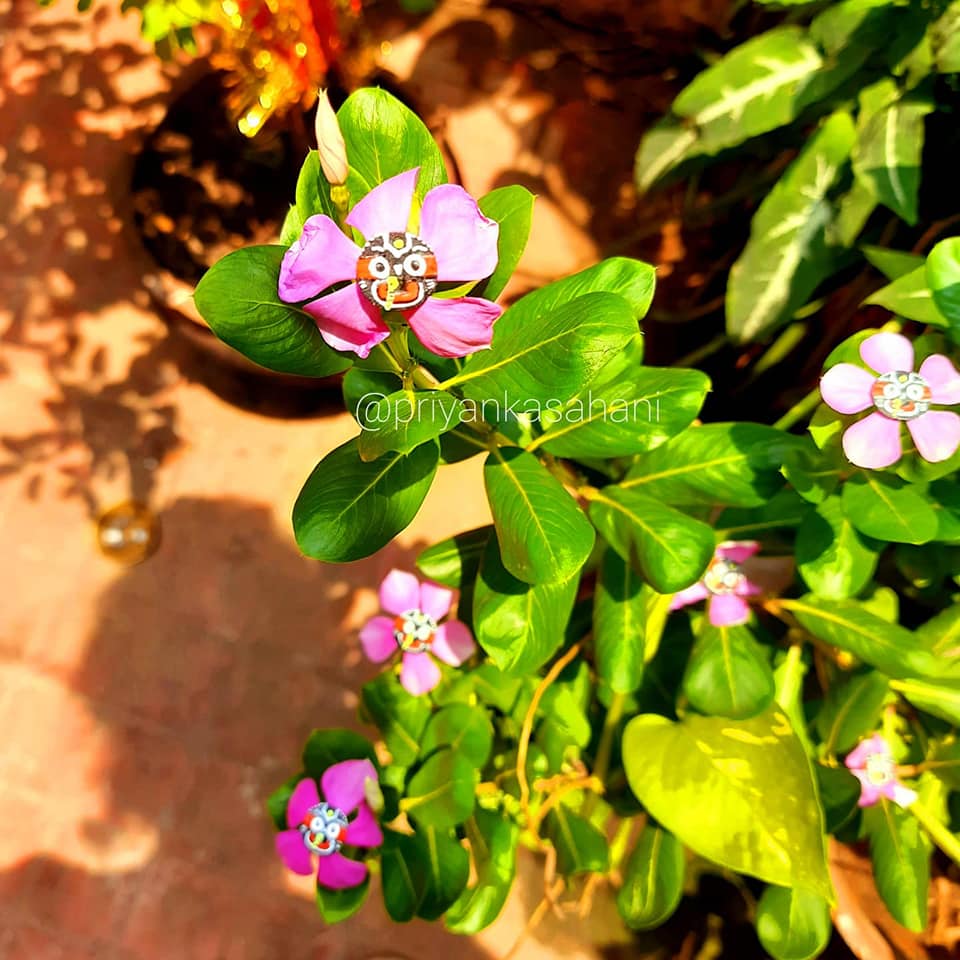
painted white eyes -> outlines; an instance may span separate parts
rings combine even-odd
[[[387,278],[390,274],[390,264],[386,257],[382,256],[376,256],[369,261],[368,268],[371,275],[377,279],[382,280]]]
[[[410,254],[405,259],[403,265],[404,272],[411,277],[423,277],[426,273],[427,266],[425,258],[419,254]]]
[[[918,401],[924,399],[924,386],[914,383],[907,386],[905,391],[907,398],[914,401]]]
[[[884,385],[883,391],[884,395],[887,399],[893,399],[899,396],[900,392],[899,386],[895,383],[888,383]]]
[[[327,825],[326,830],[326,835],[328,839],[335,840],[339,838],[341,831],[341,825],[338,823],[332,823]]]
[[[311,819],[309,827],[311,833],[317,834],[323,831],[325,826],[325,822],[323,818],[318,816],[316,816]]]

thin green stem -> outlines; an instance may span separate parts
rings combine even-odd
[[[690,352],[672,364],[675,367],[693,367],[701,361],[721,349],[728,341],[726,334],[719,334],[705,344]]]
[[[943,824],[919,801],[916,801],[907,808],[917,819],[940,849],[950,857],[956,864],[960,865],[960,839],[955,835]]]
[[[787,430],[814,411],[821,399],[819,387],[817,387],[795,404],[779,419],[773,425],[775,429]]]
[[[593,767],[593,775],[601,784],[605,782],[611,760],[615,734],[621,720],[626,703],[626,695],[621,693],[613,693],[607,711],[600,737]],[[597,797],[592,793],[585,802],[583,812],[584,817],[589,817],[595,805]]]

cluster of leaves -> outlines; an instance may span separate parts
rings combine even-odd
[[[480,454],[493,523],[430,546],[417,560],[423,575],[460,591],[458,616],[472,627],[483,655],[459,670],[443,667],[443,680],[428,696],[410,696],[391,667],[361,689],[362,718],[377,729],[382,750],[345,731],[316,731],[305,748],[302,771],[270,799],[279,827],[292,784],[350,756],[379,759],[385,838],[379,859],[385,908],[396,921],[442,918],[451,931],[474,933],[496,918],[513,883],[519,845],[546,853],[548,895],[584,897],[600,882],[613,884],[624,923],[635,930],[656,927],[671,915],[695,875],[690,858],[745,875],[760,894],[755,917],[759,938],[775,958],[815,957],[829,938],[832,889],[826,861],[826,836],[869,839],[879,890],[896,918],[913,929],[924,926],[932,844],[916,817],[887,801],[861,812],[858,783],[842,764],[844,754],[881,725],[932,823],[955,831],[960,780],[960,604],[960,487],[954,475],[959,459],[931,466],[910,452],[894,469],[870,472],[845,462],[838,442],[845,420],[822,407],[804,437],[759,423],[697,423],[710,380],[699,371],[645,366],[639,324],[653,296],[654,270],[637,260],[611,259],[520,298],[497,321],[492,347],[460,361],[429,356],[398,329],[364,361],[328,349],[310,316],[276,294],[281,258],[309,215],[336,213],[315,153],[309,154],[280,244],[232,252],[206,275],[196,292],[196,304],[217,334],[251,359],[274,370],[322,378],[342,371],[346,406],[358,416],[358,436],[322,457],[297,499],[292,521],[303,552],[325,562],[355,561],[383,547],[412,520],[442,465]],[[337,115],[349,155],[351,203],[394,174],[420,166],[419,196],[447,178],[438,148],[419,119],[383,91],[361,90],[350,97]],[[748,623],[716,627],[701,611],[669,611],[672,595],[702,579],[720,542],[754,539],[787,570],[782,593],[759,602]],[[923,269],[930,288],[918,354],[952,351],[939,326],[957,331],[960,270],[954,240],[924,264],[888,254],[896,285]],[[513,271],[528,237],[533,199],[522,187],[505,187],[480,198],[480,208],[499,223],[499,266],[474,292],[495,299]],[[352,914],[367,893],[366,885],[349,891],[317,890],[320,910],[329,922]],[[850,360],[860,334],[830,360]],[[371,391],[381,396],[372,409],[357,402]],[[388,416],[401,402],[419,416]],[[850,118],[826,122],[827,138]]]
[[[948,111],[957,91],[955,74],[960,72],[960,3],[845,0],[831,3],[760,0],[774,7],[790,7],[788,22],[740,44],[702,72],[677,96],[668,115],[643,138],[636,159],[637,186],[645,191],[670,173],[685,174],[745,147],[756,151],[759,138],[802,147],[753,215],[749,240],[730,272],[726,295],[727,333],[737,342],[766,338],[798,313],[827,279],[857,260],[856,244],[882,231],[883,224],[870,215],[882,207],[910,225],[917,223],[926,118],[936,111]]]

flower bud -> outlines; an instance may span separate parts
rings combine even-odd
[[[318,96],[315,126],[320,165],[324,176],[331,185],[339,185],[346,182],[348,175],[348,167],[345,143],[337,121],[336,115],[329,101],[326,91],[321,89]]]

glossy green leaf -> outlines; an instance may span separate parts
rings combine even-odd
[[[960,2],[954,0],[946,8],[942,15],[932,26],[930,31],[932,54],[937,71],[941,73],[960,73]]]
[[[930,754],[925,763],[929,771],[952,790],[960,790],[960,740],[952,737],[942,741],[938,741],[934,743]]]
[[[477,779],[476,771],[469,759],[446,747],[430,755],[409,781],[405,797],[401,801],[400,808],[416,821],[419,826],[442,828],[453,827],[463,822],[473,812]]]
[[[334,890],[318,885],[316,889],[316,902],[318,910],[325,923],[332,924],[345,920],[354,915],[362,906],[369,891],[369,875],[362,883],[356,886],[340,890]]]
[[[356,91],[348,97],[337,113],[337,119],[345,140],[350,171],[347,183],[352,203],[356,203],[375,186],[400,173],[419,167],[420,171],[415,195],[421,199],[430,189],[447,181],[445,167],[438,147],[424,124],[412,111],[383,89],[368,87]]]
[[[535,197],[525,188],[519,185],[510,185],[493,190],[478,201],[479,208],[485,215],[499,224],[498,249],[498,262],[494,273],[485,281],[471,291],[471,295],[483,297],[490,300],[496,300],[513,274],[526,245],[530,232]]]
[[[750,238],[743,252],[731,269],[726,301],[727,332],[740,343],[762,338],[788,320],[838,264],[837,255],[827,246],[826,232],[833,215],[828,193],[842,175],[854,142],[854,126],[849,114],[841,111],[831,116],[811,139],[771,191],[766,195],[752,220]]]
[[[391,755],[394,764],[403,767],[410,766],[420,753],[422,736],[431,714],[429,700],[411,695],[400,685],[392,671],[387,671],[362,687],[360,693],[362,710],[378,728]]]
[[[679,840],[667,830],[648,822],[645,826],[626,864],[622,886],[617,896],[618,911],[629,927],[635,930],[648,930],[660,926],[674,913],[682,898],[685,870],[685,859],[683,847]]]
[[[638,190],[642,193],[647,191],[656,182],[684,161],[699,153],[697,130],[671,117],[667,117],[650,128],[643,136],[635,158],[634,175]]]
[[[658,593],[674,593],[696,582],[705,571],[714,551],[715,537],[711,527],[639,491],[616,486],[609,486],[590,494],[589,517],[609,545],[626,561],[635,567]]]
[[[927,500],[911,486],[894,476],[864,470],[847,480],[842,490],[842,504],[845,515],[860,532],[876,539],[900,543],[923,544],[934,538],[938,529],[937,514]]]
[[[863,303],[882,307],[904,318],[943,327],[946,321],[934,301],[932,292],[928,283],[926,266],[921,266],[897,278],[868,297]]]
[[[874,877],[878,891],[894,918],[905,927],[918,932],[925,928],[927,921],[927,903],[930,874],[931,845],[916,818],[883,797],[877,804],[865,810],[863,816],[864,829],[869,838]]]
[[[935,305],[945,318],[955,339],[960,335],[960,238],[955,237],[941,241],[935,245],[928,256],[926,266],[927,281],[932,292]]]
[[[802,888],[790,889],[780,886],[767,886],[757,905],[756,922],[757,934],[765,950],[776,960],[809,960],[820,955],[829,942],[832,930],[829,902],[822,896]]]
[[[429,491],[438,464],[439,450],[435,442],[423,444],[408,455],[390,453],[373,462],[361,461],[355,438],[338,447],[322,459],[307,480],[294,506],[293,515],[294,532],[301,551],[308,556],[327,562],[346,562],[369,556],[388,543],[410,523]]]
[[[859,248],[870,264],[885,276],[890,282],[915,271],[924,266],[925,260],[922,255],[865,244]]]
[[[353,759],[367,759],[376,764],[376,756],[372,744],[364,737],[350,730],[335,728],[314,730],[307,739],[302,755],[302,762],[305,773],[318,781],[328,768],[343,761]]]
[[[501,447],[491,452],[484,466],[484,480],[504,567],[514,576],[528,583],[545,583],[568,580],[580,570],[592,550],[595,538],[594,529],[573,498],[533,455],[517,448]]]
[[[456,703],[445,707],[432,716],[423,735],[421,753],[427,754],[438,748],[449,748],[465,758],[478,769],[483,768],[490,756],[493,742],[493,730],[487,710],[465,703]]]
[[[774,707],[746,721],[690,715],[677,724],[657,715],[640,715],[627,723],[623,743],[623,758],[630,787],[649,813],[694,851],[727,868],[783,886],[803,887],[833,900],[833,893],[827,868],[823,822],[810,765],[802,745],[781,709]]]
[[[301,168],[296,187],[296,215],[301,227],[312,216],[321,214],[337,220],[337,212],[330,196],[330,185],[324,175],[320,164],[318,151],[310,149]],[[294,237],[290,240],[284,238],[284,242],[288,244],[293,242]]]
[[[949,659],[956,659],[960,654],[960,604],[953,604],[940,612],[917,628],[915,635],[919,644],[938,656]]]
[[[463,403],[451,394],[436,390],[426,391],[398,390],[386,396],[367,395],[363,400],[360,421],[363,426],[358,442],[358,448],[361,459],[367,462],[375,460],[385,453],[393,451],[408,454],[424,443],[434,439],[459,424],[463,410]]]
[[[557,871],[564,876],[573,876],[585,873],[604,872],[608,867],[609,844],[605,835],[589,822],[561,803],[550,810],[543,822],[542,835],[554,845],[557,857]]]
[[[826,598],[843,599],[855,595],[870,581],[877,566],[879,544],[855,529],[844,512],[840,496],[834,494],[816,507],[798,529],[795,550],[795,555],[799,572],[810,589]]]
[[[838,448],[831,447],[826,450],[820,450],[812,442],[793,450],[788,451],[782,471],[784,475],[798,494],[810,503],[821,504],[831,495],[836,488],[845,467],[838,454]]]
[[[397,392],[401,383],[400,378],[392,372],[368,369],[362,366],[355,365],[343,375],[342,390],[344,406],[347,410],[362,427],[366,425],[366,413],[383,398]]]
[[[917,708],[940,718],[956,726],[960,726],[960,681],[939,684],[916,679],[891,680],[890,686]]]
[[[604,554],[597,582],[594,600],[593,638],[596,670],[599,677],[617,693],[631,693],[638,689],[642,680],[645,657],[648,596],[643,590],[644,584],[628,564],[615,551],[607,549]]]
[[[545,427],[545,431],[528,449],[544,446],[549,453],[562,457],[613,457],[626,456],[652,449],[688,427],[700,410],[710,385],[709,377],[699,371],[668,368],[642,367],[602,383],[593,383],[570,399]],[[603,371],[597,380],[605,379]]]
[[[278,372],[310,377],[326,377],[347,369],[351,361],[330,349],[321,337],[314,318],[299,308],[281,301],[278,294],[279,270],[286,249],[280,246],[263,245],[243,248],[229,253],[210,268],[200,281],[194,295],[197,308],[205,321],[219,338],[259,365]]]
[[[458,534],[425,549],[417,558],[416,565],[425,577],[449,587],[460,589],[475,580],[486,545],[493,531],[493,526],[485,526]]]
[[[823,745],[824,755],[844,754],[856,746],[860,739],[873,732],[880,718],[884,702],[888,695],[889,687],[887,676],[876,670],[866,670],[832,683],[829,689],[824,703],[816,716],[816,728]]]
[[[414,836],[386,829],[381,850],[381,887],[385,907],[390,919],[397,923],[410,922],[416,914],[424,895],[426,883],[425,865],[420,858],[420,849]]]
[[[418,916],[429,921],[439,919],[458,899],[465,889],[469,878],[470,866],[469,854],[450,831],[420,826],[415,835],[419,860],[424,866],[426,877],[424,896],[418,909]]]
[[[743,719],[754,716],[766,709],[773,702],[775,690],[774,676],[767,657],[747,625],[714,627],[706,618],[691,655],[684,680],[683,689],[690,703],[696,710],[709,715]]]
[[[801,439],[767,426],[751,423],[718,423],[691,427],[658,448],[637,458],[621,486],[671,504],[698,506],[707,503],[740,506],[762,506],[784,485],[780,470],[790,450],[803,446]]]

